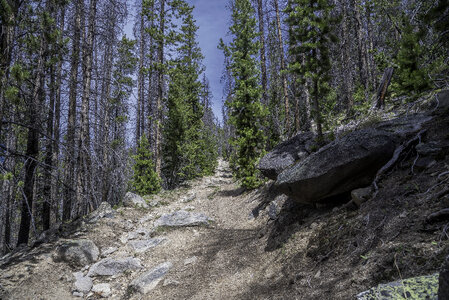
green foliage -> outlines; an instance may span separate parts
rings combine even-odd
[[[329,49],[331,43],[336,43],[336,38],[331,32],[333,26],[335,25],[336,21],[330,14],[332,7],[328,0],[291,0],[286,9],[289,16],[287,20],[289,26],[290,46],[289,51],[294,60],[289,66],[290,71],[296,74],[299,83],[307,86],[313,102],[313,115],[318,128],[318,135],[322,137],[323,111],[323,106],[326,104],[321,102],[327,98],[330,91],[330,77],[331,63]]]
[[[421,45],[419,32],[415,32],[413,27],[408,20],[405,23],[403,30],[398,53],[394,60],[397,67],[395,78],[392,87],[399,95],[404,95],[412,93],[418,94],[430,88],[429,78],[422,62],[424,49]]]
[[[260,101],[261,97],[261,88],[259,84],[259,70],[256,58],[259,50],[258,34],[256,28],[256,22],[253,9],[249,0],[235,0],[232,13],[232,24],[230,29],[233,39],[229,46],[225,46],[221,41],[220,45],[226,54],[230,54],[230,69],[235,82],[232,100],[225,101],[230,113],[229,120],[235,130],[235,138],[231,139],[231,144],[236,147],[236,152],[231,159],[235,177],[240,180],[242,186],[246,188],[255,188],[261,184],[256,167],[257,162],[263,154],[266,138],[263,130],[264,122],[267,111]]]
[[[181,12],[183,23],[181,27],[181,32],[178,36],[179,43],[177,49],[178,57],[170,62],[170,68],[168,72],[170,80],[167,102],[168,111],[163,130],[164,140],[163,150],[164,160],[163,172],[169,186],[174,187],[181,182],[212,173],[216,165],[216,146],[212,144],[202,120],[204,113],[204,109],[200,102],[200,96],[203,88],[198,76],[204,71],[201,63],[203,56],[195,39],[198,28],[195,23],[192,12],[193,8],[183,6]]]
[[[134,175],[131,184],[135,191],[140,195],[147,195],[154,194],[160,191],[161,187],[161,180],[155,171],[152,152],[150,150],[150,145],[147,138],[143,136],[140,141],[137,150],[137,154],[132,157],[135,161],[133,167]]]

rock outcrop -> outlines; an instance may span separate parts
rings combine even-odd
[[[376,299],[380,300],[403,299],[436,299],[443,300],[448,298],[437,298],[438,288],[438,274],[433,274],[433,275],[417,277],[402,280],[385,284],[381,284],[378,286],[367,291],[361,293],[357,295],[357,300],[369,300]]]
[[[354,132],[324,147],[301,162],[283,171],[279,176],[275,184],[283,192],[291,196],[300,203],[314,203],[326,198],[344,193],[370,184],[373,180],[378,170],[389,161],[395,150],[396,144],[394,139],[391,135],[379,130],[368,129]]]
[[[431,116],[420,114],[379,123],[371,128],[362,129],[351,132],[329,144],[283,171],[278,176],[275,185],[282,192],[289,195],[298,202],[309,204],[318,202],[331,197],[350,192],[355,189],[365,187],[371,184],[380,168],[384,166],[393,156],[395,150],[399,145],[418,133],[426,122],[431,121]]]
[[[53,260],[56,262],[64,262],[75,268],[78,267],[83,267],[89,264],[93,263],[97,261],[100,253],[98,248],[91,240],[82,239],[78,240],[66,240],[61,243],[57,248],[55,253],[53,256]]]
[[[310,132],[305,133],[301,133],[277,146],[260,160],[258,167],[262,174],[268,178],[275,180],[280,173],[288,167],[305,158],[317,147],[315,141],[316,135]]]

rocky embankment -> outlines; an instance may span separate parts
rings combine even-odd
[[[221,161],[215,175],[191,182],[181,188],[144,199],[129,193],[123,200],[124,207],[113,209],[105,203],[87,217],[48,231],[31,247],[19,249],[0,259],[0,299],[303,299],[435,299],[440,286],[440,300],[447,298],[449,264],[441,268],[449,249],[449,93],[442,93],[422,113],[402,115],[392,119],[362,125],[339,134],[338,138],[324,145],[317,144],[313,134],[301,134],[277,147],[260,162],[260,170],[272,180],[259,189],[249,192],[239,188],[225,162]]]

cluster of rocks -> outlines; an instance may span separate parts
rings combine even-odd
[[[106,298],[112,296],[113,292],[110,283],[100,282],[107,277],[115,278],[124,273],[133,272],[144,272],[128,284],[128,292],[132,293],[136,292],[146,294],[157,286],[164,278],[173,265],[171,262],[165,262],[155,267],[145,271],[145,267],[139,259],[131,256],[123,257],[111,257],[119,248],[111,246],[100,250],[93,241],[86,239],[69,239],[59,241],[52,258],[56,262],[61,262],[65,263],[75,270],[80,270],[73,273],[73,296],[82,297],[93,295]],[[185,210],[179,210],[171,213],[164,214],[154,221],[152,231],[142,227],[135,230],[123,233],[119,239],[127,253],[141,254],[166,242],[168,238],[162,237],[151,237],[158,228],[171,228],[209,225],[212,219],[201,213],[189,212]],[[109,204],[104,203],[87,218],[91,222],[95,222],[102,218],[115,217],[115,214]],[[126,207],[148,208],[148,203],[138,195],[127,193],[123,202]],[[196,195],[192,192],[179,199],[182,203],[189,202],[195,199]],[[149,214],[138,221],[141,225],[154,219],[153,215]],[[186,260],[185,265],[194,263],[197,257]],[[176,285],[177,281],[166,281],[163,285]]]

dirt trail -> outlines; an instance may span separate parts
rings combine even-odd
[[[280,266],[276,267],[274,253],[265,251],[266,243],[263,238],[263,230],[268,218],[251,218],[251,212],[259,205],[261,194],[257,192],[243,192],[233,181],[229,168],[224,161],[220,161],[215,175],[191,182],[185,187],[169,192],[164,192],[155,198],[160,204],[149,210],[130,208],[120,208],[114,218],[100,220],[93,225],[83,224],[68,238],[75,239],[90,239],[102,250],[112,246],[119,249],[107,257],[116,258],[133,256],[140,259],[145,268],[141,271],[127,272],[118,276],[94,278],[94,284],[103,283],[110,283],[112,294],[107,298],[114,299],[235,299],[253,298],[251,288],[265,280],[274,280],[280,276]],[[25,254],[18,253],[9,263],[2,266],[4,271],[0,278],[5,299],[67,299],[76,298],[72,295],[74,278],[72,272],[79,272],[62,263],[54,263],[51,256],[56,244],[44,244]],[[204,214],[213,219],[210,226],[188,227],[152,230],[154,221],[161,216],[181,209]],[[128,294],[127,289],[130,282],[146,271],[164,262],[169,262],[173,265],[163,281],[145,296],[138,293]],[[137,253],[127,244],[126,235],[140,228],[151,232],[151,237],[164,237],[167,241],[143,253]],[[98,295],[91,293],[83,297],[89,299],[96,299]],[[188,196],[195,199],[188,202],[181,201]]]

